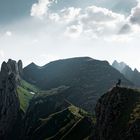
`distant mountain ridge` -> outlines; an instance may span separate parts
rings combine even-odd
[[[132,68],[130,66],[123,62],[120,62],[120,63],[115,60],[112,64],[112,66],[122,73],[125,77],[133,83],[134,83],[135,86],[140,87],[140,72],[135,68],[133,71]]]
[[[122,80],[122,84],[128,86],[132,86],[133,84],[127,80],[124,76],[111,66],[109,64],[107,61],[101,61],[93,59],[89,57],[79,57],[75,58],[72,58],[54,61],[42,67],[40,67],[32,63],[23,69],[23,78],[30,83],[34,84],[40,88],[46,90],[48,90],[62,86],[66,86],[70,88],[69,89],[65,91],[64,97],[67,99],[75,105],[83,108],[88,111],[93,113],[96,102],[104,92],[111,88],[113,86],[114,86],[118,79],[121,78]]]
[[[112,64],[112,66],[121,72],[126,66],[128,66],[126,63],[122,62],[120,62],[120,63],[115,60],[114,61]]]

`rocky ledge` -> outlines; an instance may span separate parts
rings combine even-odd
[[[92,138],[92,140],[139,140],[140,136],[140,92],[136,90],[127,88],[119,87],[115,87],[112,89],[100,98],[96,106],[96,109],[95,109],[97,121],[95,127],[95,132]]]

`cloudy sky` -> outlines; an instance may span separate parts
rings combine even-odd
[[[111,64],[114,60],[123,61],[130,65],[132,68],[137,67],[140,71],[140,40],[140,0],[0,0],[0,63],[5,60],[9,58],[16,59],[14,60],[22,59],[25,66],[33,61],[39,65],[43,65],[53,60],[81,56],[89,56],[93,58],[103,60],[108,60]]]

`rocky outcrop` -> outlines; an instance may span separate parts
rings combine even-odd
[[[23,65],[21,60],[19,60],[17,64],[18,66],[18,73],[21,78],[23,74]]]
[[[95,128],[95,133],[93,137],[94,140],[138,140],[140,137],[140,118],[139,120],[140,114],[140,107],[139,109],[140,101],[140,94],[139,92],[132,89],[123,88],[119,87],[116,87],[101,97],[98,102],[96,106],[96,116],[97,120]]]
[[[7,63],[5,62],[4,61],[1,68],[0,77],[0,140],[7,140],[10,138],[7,136],[11,136],[12,131],[15,129],[14,127],[17,121],[18,116],[20,109],[20,105],[16,89],[18,83],[20,79],[20,75],[22,72],[22,62],[20,61],[17,63],[14,61],[10,59],[9,59]]]

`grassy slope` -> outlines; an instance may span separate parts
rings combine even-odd
[[[84,120],[85,116],[88,116],[88,113],[87,113],[81,109],[78,108],[72,105],[66,109],[59,112],[57,112],[51,115],[48,118],[39,120],[41,121],[40,125],[34,132],[32,139],[37,140],[43,140],[41,139],[50,140],[54,140],[59,138],[60,140],[64,135],[66,138],[65,134],[70,134],[72,130],[72,133],[77,132],[77,125],[79,130],[80,130],[80,127],[84,132],[83,126],[85,123],[81,120]],[[87,131],[87,133],[83,135],[83,134],[80,135],[84,137],[85,138],[90,132],[91,131]],[[76,138],[74,134],[73,137],[74,138]]]
[[[45,139],[50,140],[54,140],[60,138],[60,139],[64,137],[65,138],[67,137],[66,133],[67,134],[69,135],[74,133],[75,131],[80,133],[81,132],[77,130],[80,130],[84,132],[83,125],[84,125],[88,124],[84,122],[83,119],[88,116],[89,116],[89,114],[83,110],[69,103],[70,105],[69,107],[63,110],[52,113],[47,117],[43,119],[41,118],[43,117],[38,117],[38,121],[36,121],[35,129],[33,130],[31,135],[31,139],[36,140],[43,140]],[[44,105],[50,101],[51,99],[52,101],[51,97],[53,97],[53,101],[51,103],[55,104],[56,101],[57,102],[56,105],[59,106],[61,99],[60,101],[59,97],[64,90],[68,88],[64,86],[47,91],[42,91],[38,89],[34,86],[24,81],[21,81],[21,84],[17,89],[20,101],[21,108],[25,113],[27,109],[29,104],[29,102],[32,98],[34,100],[31,100],[35,102],[39,101],[39,103],[42,99],[44,101]],[[91,129],[88,131],[86,131],[86,134],[80,136],[85,137],[89,136],[90,131]],[[35,96],[30,93],[31,92],[40,93],[42,94],[35,94]],[[93,122],[90,124],[93,125]],[[54,96],[58,96],[57,98]],[[64,102],[68,102],[67,100]],[[91,120],[92,122],[92,118],[90,118]],[[75,135],[72,136],[75,137]],[[46,98],[46,102],[45,100]]]
[[[34,95],[29,92],[33,92],[36,93],[40,90],[39,89],[35,87],[36,86],[30,84],[23,80],[21,80],[21,86],[20,84],[17,88],[17,92],[19,97],[20,103],[20,107],[24,113],[25,111],[26,113],[26,110],[29,104],[29,102],[32,98],[33,96]]]
[[[29,83],[24,80],[21,80],[21,86],[27,90],[31,91],[36,93],[36,92],[40,91],[39,88],[38,88],[35,86]]]

